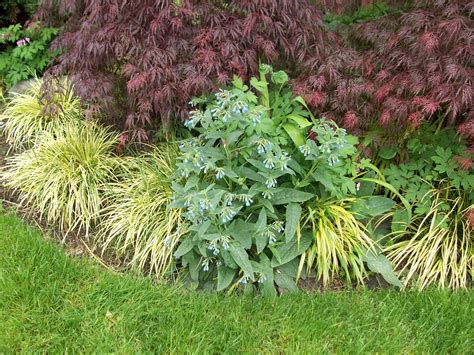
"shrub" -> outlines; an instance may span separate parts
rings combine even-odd
[[[172,184],[177,198],[172,207],[185,209],[183,216],[191,224],[175,254],[181,261],[191,280],[203,287],[214,287],[218,290],[233,289],[242,284],[259,284],[264,294],[275,294],[275,284],[284,289],[296,289],[295,283],[302,270],[292,266],[311,244],[320,242],[317,232],[299,223],[306,204],[320,206],[319,199],[333,198],[338,199],[357,193],[353,178],[358,175],[358,169],[368,168],[368,161],[356,162],[355,137],[350,136],[333,123],[314,119],[307,111],[301,97],[293,98],[285,85],[287,78],[284,72],[274,72],[267,66],[262,66],[260,79],[253,78],[250,83],[260,96],[255,95],[240,79],[236,78],[231,89],[218,92],[213,100],[207,101],[203,108],[192,111],[186,125],[197,130],[200,135],[183,142],[180,147],[182,153],[177,164],[176,182]],[[340,235],[340,239],[352,246],[362,242],[354,251],[351,247],[334,250],[342,254],[325,260],[321,267],[336,271],[341,258],[359,258],[358,250],[371,245],[369,239],[359,235],[357,241],[345,241],[355,237],[349,232]],[[356,224],[351,217],[344,216],[344,227],[351,228]],[[309,138],[305,138],[307,131],[311,127]],[[329,255],[323,254],[321,260]],[[335,219],[340,220],[340,213]]]
[[[111,179],[117,163],[112,153],[117,141],[116,135],[91,122],[86,123],[69,123],[55,130],[54,134],[45,132],[37,142],[34,148],[9,158],[1,177],[6,186],[18,192],[21,204],[30,204],[35,207],[35,212],[46,218],[48,222],[57,224],[62,230],[68,231],[74,228],[82,229],[87,235],[91,227],[97,220],[102,202],[102,193],[103,185]]]
[[[136,129],[152,124],[158,114],[164,126],[169,128],[170,120],[176,117],[184,118],[188,111],[188,101],[193,97],[212,91],[215,87],[228,85],[234,74],[247,78],[258,73],[259,60],[283,65],[287,68],[295,68],[306,56],[311,46],[315,43],[319,47],[326,45],[321,16],[306,0],[265,1],[255,0],[236,1],[206,0],[173,1],[169,0],[145,0],[138,6],[133,2],[125,2],[119,6],[114,3],[102,3],[90,0],[80,1],[62,0],[59,7],[67,19],[65,28],[53,45],[63,52],[53,73],[67,73],[76,79],[77,93],[91,105],[91,111],[96,111],[102,104],[112,104],[116,88],[120,87],[127,100],[125,123],[126,129]],[[57,2],[43,0],[38,13],[41,18],[47,18],[57,12],[51,8]]]
[[[133,158],[121,160],[121,167],[117,177],[117,182],[106,184],[104,208],[101,214],[103,218],[98,239],[99,246],[105,250],[112,247],[118,255],[123,256],[128,260],[132,267],[154,273],[159,277],[163,276],[168,270],[173,260],[172,254],[186,229],[181,216],[180,210],[174,209],[168,211],[167,207],[172,201],[173,194],[170,178],[174,170],[174,164],[177,154],[177,148],[173,145],[163,145],[155,148],[152,152]]]
[[[38,0],[3,0],[0,4],[0,27],[7,24],[20,23],[28,19],[33,16],[38,5]]]
[[[39,23],[32,23],[27,27],[23,27],[19,24],[12,25],[6,28],[0,29],[0,46],[5,47],[0,54],[0,86],[6,87],[7,89],[21,81],[39,74],[43,73],[55,54],[58,53],[49,51],[49,45],[52,40],[59,32],[56,28],[43,26]]]
[[[36,79],[24,93],[19,93],[13,94],[12,98],[7,103],[0,117],[1,120],[5,122],[4,130],[6,134],[7,141],[14,149],[27,148],[32,147],[38,135],[45,131],[52,133],[60,126],[67,123],[80,120],[84,117],[80,101],[74,94],[71,85],[67,79],[63,79],[55,83],[49,103],[42,96],[41,88],[42,84],[42,79]]]
[[[366,129],[375,122],[387,129],[398,130],[408,127],[418,128],[422,122],[446,116],[445,123],[452,125],[472,120],[472,58],[469,47],[473,23],[471,16],[473,9],[472,2],[462,0],[448,1],[414,1],[415,7],[402,15],[396,14],[355,26],[350,30],[353,40],[352,47],[328,48],[326,57],[312,56],[305,63],[305,71],[301,76],[297,92],[304,96],[315,112],[336,119],[349,129]],[[468,136],[473,136],[471,123],[460,130]]]
[[[149,126],[157,114],[167,128],[172,117],[186,117],[189,98],[228,84],[233,74],[246,78],[257,73],[259,60],[269,62],[287,70],[297,79],[296,94],[303,96],[315,114],[335,120],[352,131],[364,130],[374,123],[394,130],[420,126],[421,122],[447,115],[446,124],[460,124],[471,121],[472,88],[471,61],[469,51],[472,3],[465,0],[446,1],[415,0],[411,9],[403,14],[397,13],[350,28],[352,42],[346,43],[342,37],[324,27],[321,13],[306,0],[264,1],[251,0],[239,1],[148,1],[139,7],[130,2],[121,7],[89,1],[77,2],[62,0],[61,7],[67,16],[67,31],[61,34],[55,46],[63,50],[59,63],[51,72],[73,74],[77,78],[79,95],[92,104],[91,108],[94,112],[102,102],[112,105],[116,87],[122,87],[122,95],[128,99],[125,123],[127,129]],[[321,10],[340,6],[350,8],[358,2],[318,1]],[[45,0],[38,13],[43,16],[52,13],[49,0]],[[471,122],[459,128],[464,134],[473,136]],[[368,18],[376,5],[371,5],[361,12],[368,11]],[[398,8],[401,2],[389,1],[389,5]]]
[[[409,225],[400,221],[405,213],[404,208],[396,211],[392,221],[393,243],[387,247],[390,259],[400,267],[401,271],[406,271],[405,284],[412,282],[421,288],[438,283],[439,287],[465,288],[472,277],[473,258],[472,219],[472,206],[474,202],[474,176],[472,172],[472,152],[467,149],[462,139],[456,137],[454,130],[443,130],[438,133],[431,127],[425,126],[409,140],[407,144],[410,160],[399,166],[393,165],[385,170],[388,181],[401,192],[414,207],[414,217]]]

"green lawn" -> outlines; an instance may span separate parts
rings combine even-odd
[[[470,353],[474,350],[473,331],[473,318],[474,292],[449,292],[427,291],[422,293],[385,291],[372,291],[308,295],[304,294],[288,295],[274,300],[234,296],[230,297],[190,292],[172,287],[154,286],[146,279],[120,276],[104,270],[89,261],[81,261],[67,256],[60,247],[44,240],[37,230],[26,225],[13,214],[0,212],[0,352],[45,350],[49,352],[66,351],[130,352],[145,351],[187,352],[319,352],[323,351],[380,352],[441,352]]]

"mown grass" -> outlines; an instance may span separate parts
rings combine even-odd
[[[155,286],[147,279],[118,275],[103,269],[87,260],[80,260],[67,256],[59,246],[45,240],[37,230],[27,225],[12,213],[0,213],[0,352],[31,351],[139,352],[144,351],[171,352],[330,352],[434,352],[473,353],[474,291],[446,292],[431,290],[422,292],[368,291],[340,293],[286,295],[275,300],[237,296],[225,296],[191,292],[172,286]]]

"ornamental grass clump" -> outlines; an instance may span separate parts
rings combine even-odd
[[[434,285],[440,288],[467,288],[474,278],[474,241],[472,235],[474,229],[472,223],[467,217],[472,211],[472,204],[468,203],[467,193],[451,187],[446,188],[430,190],[426,197],[431,201],[428,212],[416,216],[410,225],[406,229],[395,233],[394,244],[386,249],[389,259],[400,269],[400,273],[405,276],[405,285],[412,284],[421,289]]]
[[[33,149],[23,152],[8,159],[1,177],[5,185],[18,193],[21,204],[28,204],[42,217],[46,218],[49,223],[59,226],[62,230],[67,232],[75,228],[82,230],[87,234],[97,220],[102,202],[102,191],[104,184],[113,178],[117,161],[112,152],[118,141],[117,135],[92,122],[82,122],[80,123],[68,123],[52,132],[44,132]]]
[[[51,90],[47,92],[48,97],[42,97],[42,79],[35,79],[29,88],[23,93],[14,93],[12,99],[8,101],[0,117],[0,121],[4,121],[4,130],[7,141],[15,151],[16,150],[32,147],[37,136],[45,131],[50,132],[54,132],[58,126],[83,119],[83,112],[80,100],[74,94],[72,86],[67,79],[63,79],[50,83]]]
[[[405,209],[400,209],[395,212],[392,223],[392,244],[387,246],[388,257],[397,265],[406,287],[412,285],[421,289],[433,285],[442,288],[467,288],[473,281],[474,243],[473,236],[474,176],[472,172],[472,163],[474,156],[472,150],[467,148],[464,140],[456,135],[453,129],[435,131],[435,127],[423,126],[421,130],[408,141],[407,146],[409,161],[398,166],[393,165],[385,170],[388,181],[399,190],[413,206],[414,214],[409,224],[402,223],[399,218],[405,214]]]
[[[99,246],[105,250],[112,249],[120,256],[124,256],[133,268],[149,271],[160,277],[168,271],[173,261],[173,252],[185,229],[180,209],[167,209],[168,204],[172,203],[173,193],[170,178],[174,170],[174,164],[179,150],[173,144],[156,146],[153,151],[144,155],[123,160],[117,181],[107,184],[106,188],[105,207],[102,212],[103,220],[98,240]]]
[[[322,280],[323,284],[328,285],[337,276],[342,274],[349,283],[354,278],[358,283],[363,284],[366,271],[364,264],[364,254],[375,249],[375,242],[369,237],[366,226],[353,215],[349,210],[353,201],[348,200],[324,201],[316,201],[313,206],[308,206],[304,224],[311,227],[314,242],[304,255],[308,270],[315,269],[318,279]]]

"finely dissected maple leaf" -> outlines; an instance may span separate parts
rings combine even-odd
[[[305,98],[315,114],[339,121],[348,127],[367,128],[375,121],[387,128],[417,127],[421,121],[446,115],[446,124],[460,124],[459,132],[473,138],[471,109],[473,101],[472,37],[474,2],[467,0],[414,0],[412,9],[405,13],[388,15],[376,20],[354,25],[348,38],[328,30],[323,24],[321,10],[334,12],[352,10],[361,5],[361,0],[280,0],[184,0],[179,2],[168,0],[145,0],[138,2],[121,0],[112,2],[87,0],[42,0],[37,17],[57,23],[57,19],[50,16],[58,13],[63,16],[63,31],[53,45],[63,52],[49,73],[58,75],[69,74],[74,81],[78,95],[88,102],[91,113],[103,111],[123,125],[126,131],[170,126],[172,120],[187,117],[189,99],[228,84],[234,74],[246,79],[257,73],[259,62],[266,62],[286,70],[294,78],[295,92]],[[400,5],[399,1],[389,0],[390,5]]]
[[[107,112],[123,112],[125,130],[137,130],[145,124],[157,127],[160,121],[165,127],[174,118],[185,118],[190,98],[210,92],[217,86],[228,84],[234,74],[246,78],[258,73],[259,61],[294,69],[314,51],[313,44],[321,48],[328,42],[325,38],[327,34],[323,27],[322,14],[306,0],[283,0],[279,1],[257,0],[224,1],[216,0],[185,0],[178,2],[170,0],[116,1],[112,2],[87,0],[42,0],[37,17],[55,21],[50,15],[59,13],[65,22],[62,33],[53,46],[62,50],[58,63],[49,71],[54,74],[69,74],[75,82],[78,94],[89,103],[90,110],[98,110],[99,106]],[[126,108],[112,110],[107,104],[115,102],[123,103],[126,98]]]
[[[367,127],[375,119],[386,128],[401,129],[406,125],[417,128],[422,120],[435,119],[439,114],[447,116],[446,124],[459,124],[470,119],[473,100],[473,78],[474,80],[472,37],[474,2],[467,0],[415,0],[411,10],[400,15],[396,14],[383,17],[377,20],[355,25],[350,30],[350,44],[354,47],[332,45],[326,47],[322,55],[307,60],[298,85],[299,92],[306,98],[311,98],[313,93],[325,94],[325,104],[311,105],[316,113],[332,112],[333,116],[343,124],[351,125],[352,121],[347,119],[346,114],[350,110],[356,113],[361,127]],[[470,125],[466,123],[459,128],[460,132],[472,137]],[[318,87],[315,78],[322,74],[326,80],[324,88]],[[361,86],[367,89],[361,91]]]

